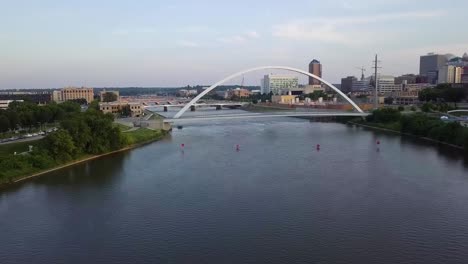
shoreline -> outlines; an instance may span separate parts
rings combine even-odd
[[[375,130],[379,130],[381,131],[399,134],[401,136],[407,136],[427,141],[433,143],[435,143],[447,146],[458,149],[463,151],[464,149],[463,147],[456,145],[450,144],[445,142],[439,141],[426,137],[422,137],[415,135],[411,134],[403,133],[399,131],[383,128],[374,126],[357,123],[348,120],[347,124],[352,124],[358,126]]]
[[[39,172],[30,175],[19,177],[9,182],[4,183],[0,183],[0,190],[7,187],[24,182],[28,180],[36,178],[44,175],[45,174],[59,170],[77,165],[83,163],[93,160],[119,153],[127,151],[141,147],[149,144],[155,142],[160,141],[163,137],[153,139],[143,142],[131,145],[118,150],[113,151],[97,155],[89,156],[85,158],[79,159],[66,164]]]

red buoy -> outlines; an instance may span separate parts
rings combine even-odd
[[[317,144],[316,147],[317,150],[320,150],[320,144]]]
[[[183,142],[181,145],[181,148],[184,148],[185,146],[185,144]]]
[[[376,143],[378,144],[376,145],[380,145],[380,141],[378,139]]]
[[[236,146],[236,151],[239,151],[240,149],[240,147],[238,143]]]

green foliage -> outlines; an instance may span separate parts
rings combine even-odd
[[[55,161],[62,162],[66,162],[72,160],[76,153],[76,147],[72,137],[70,135],[66,130],[61,129],[57,131],[50,134],[43,140],[42,145],[43,149],[46,149],[49,154]]]
[[[406,109],[402,106],[399,106],[398,109],[398,111],[402,112],[403,111]]]
[[[410,110],[414,112],[417,110],[415,106],[411,106]]]
[[[459,102],[466,97],[466,90],[462,88],[453,88],[448,84],[440,84],[435,88],[429,88],[422,90],[419,94],[419,100],[425,102],[451,102],[455,103]]]
[[[93,100],[88,106],[88,111],[97,111],[101,110],[99,108],[99,102],[97,100]]]
[[[8,117],[7,118],[6,114],[1,114],[0,117],[0,132],[4,132],[8,131],[10,127],[10,123]]]
[[[381,109],[373,110],[372,115],[367,116],[366,119],[368,122],[383,123],[394,122],[399,121],[401,117],[401,113],[397,110],[392,108],[385,108]]]
[[[112,92],[105,92],[103,95],[103,102],[113,102],[117,101],[117,97],[118,98],[116,94]]]
[[[30,102],[12,102],[7,109],[0,112],[0,119],[2,119],[0,125],[0,132],[4,132],[10,130],[15,130],[20,128],[27,129],[34,127],[38,127],[41,124],[51,123],[62,119],[73,113],[76,113],[81,111],[80,105],[73,102],[65,102],[61,104],[51,103],[47,105],[40,106]],[[7,117],[8,123],[7,130],[5,126],[6,123],[3,117]]]
[[[158,139],[162,138],[165,134],[165,132],[159,130],[155,131],[145,128],[140,128],[140,129],[133,131],[125,133],[126,137],[127,135],[128,144],[136,144],[146,142],[150,140]]]
[[[325,99],[329,97],[328,96],[324,91],[313,91],[315,92],[305,95],[306,98],[310,98],[311,100],[316,101],[321,97]]]
[[[425,103],[421,106],[421,110],[426,113],[430,111],[431,111],[432,107],[430,103]]]
[[[72,102],[76,103],[80,105],[87,105],[87,100],[84,98],[78,98],[80,99],[76,99],[68,100],[68,102]]]
[[[0,145],[0,183],[11,181],[17,177],[42,171],[87,155],[100,154],[120,149],[125,146],[149,141],[158,139],[165,135],[165,132],[146,129],[141,129],[126,133],[122,133],[120,128],[113,123],[114,118],[112,114],[103,114],[102,112],[93,110],[82,112],[77,108],[75,103],[69,102],[62,106],[52,104],[50,109],[46,111],[39,110],[38,106],[32,105],[33,111],[20,111],[20,113],[27,113],[33,116],[41,116],[44,118],[52,118],[57,113],[63,113],[65,117],[61,121],[61,129],[55,132],[49,134],[43,139],[39,141],[14,143],[5,145]],[[33,151],[26,153],[29,145],[34,145]],[[13,155],[14,152],[23,153],[22,155]],[[24,106],[16,105],[17,109],[26,107]],[[4,116],[5,112],[0,112],[0,117]],[[32,107],[29,104],[26,108]]]
[[[131,116],[131,110],[129,105],[126,105],[122,107],[121,112],[122,113],[120,113],[122,117],[127,117]]]

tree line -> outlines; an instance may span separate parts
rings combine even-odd
[[[466,154],[468,154],[468,128],[463,127],[460,123],[452,121],[443,121],[434,117],[429,116],[424,113],[401,114],[397,109],[385,108],[384,109],[374,110],[372,114],[366,117],[366,121],[374,123],[388,124],[389,123],[397,123],[401,133],[409,134],[421,137],[429,138],[437,141],[462,147],[464,148]]]
[[[128,138],[121,132],[119,128],[113,125],[113,115],[109,114],[105,114],[92,108],[88,109],[86,112],[82,112],[72,105],[73,111],[65,105],[63,110],[66,117],[61,119],[60,124],[60,129],[47,135],[32,152],[22,155],[5,155],[0,158],[0,183],[18,176],[28,174],[45,169],[51,168],[58,165],[63,164],[86,155],[91,155],[100,154],[119,149],[128,144]],[[36,115],[44,106],[37,108],[33,108],[32,115]],[[27,106],[13,106],[20,108]]]
[[[0,132],[12,131],[20,129],[29,129],[33,127],[38,127],[42,124],[51,123],[64,119],[68,115],[72,113],[76,113],[81,111],[81,108],[79,104],[74,102],[65,102],[60,104],[52,103],[42,106],[36,104],[31,102],[11,102],[7,110],[0,110]]]

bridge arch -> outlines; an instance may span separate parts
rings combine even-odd
[[[214,84],[198,95],[194,98],[187,104],[178,112],[176,114],[173,118],[176,119],[180,117],[183,114],[193,105],[205,95],[214,89],[218,86],[232,79],[245,74],[256,71],[268,69],[274,69],[285,70],[294,72],[306,75],[320,81],[332,89],[340,95],[345,99],[360,113],[364,113],[364,111],[355,103],[347,96],[332,84],[317,76],[308,72],[298,69],[290,67],[282,66],[262,66],[248,69],[231,75]]]

